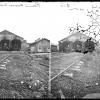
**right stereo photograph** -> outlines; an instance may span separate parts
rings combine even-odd
[[[62,32],[61,33],[59,28],[59,33],[52,35],[56,38],[52,38],[51,41],[51,48],[50,71],[50,77],[49,81],[51,88],[51,98],[70,99],[76,99],[80,98],[89,99],[93,99],[100,98],[100,41],[99,43],[100,37],[100,9],[99,2],[63,2],[60,7],[59,9],[63,11],[58,13],[62,13],[60,17],[64,17],[59,21],[62,26],[61,28],[64,27],[64,28]],[[64,23],[66,23],[65,26],[63,26],[63,22]],[[58,6],[54,7],[57,8],[57,7]],[[64,30],[65,28],[65,32]]]

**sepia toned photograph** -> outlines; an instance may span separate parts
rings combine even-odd
[[[0,61],[0,99],[81,99],[79,98],[88,99],[93,99],[100,98],[100,3],[98,2],[0,2]]]

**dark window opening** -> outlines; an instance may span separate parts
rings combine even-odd
[[[9,40],[5,38],[4,39],[0,41],[0,51],[9,51],[10,49],[10,40]]]
[[[21,41],[19,39],[15,39],[11,41],[11,49],[10,47],[11,51],[20,51],[21,49]]]

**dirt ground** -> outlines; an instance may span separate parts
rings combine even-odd
[[[97,97],[99,97],[100,91],[100,54],[96,53],[90,53],[86,54],[76,53],[75,52],[67,54],[65,53],[56,53],[51,54],[51,59],[50,58],[50,54],[29,54],[22,52],[14,52],[10,53],[4,52],[0,52],[0,98],[48,98],[50,94],[50,98],[86,98],[90,96],[91,98],[94,94],[95,98],[97,93]],[[51,84],[51,91],[48,90],[48,86],[50,82]],[[49,73],[50,74],[51,78],[49,77]],[[50,69],[51,71],[51,75],[50,73]]]
[[[51,60],[52,61],[51,64],[52,65],[51,68],[51,92],[54,98],[81,98],[85,97],[85,95],[89,94],[94,93],[98,95],[99,92],[100,94],[100,55],[96,53],[90,53],[83,55],[85,54],[77,53],[72,52],[74,53],[64,54],[53,54]],[[72,63],[75,62],[76,60],[76,63]]]
[[[40,57],[38,57],[31,55],[26,54],[22,52],[12,52],[14,53],[1,52],[0,55],[0,98],[47,98],[48,96],[48,67],[48,58],[45,59],[44,55]],[[43,63],[46,62],[46,64]]]

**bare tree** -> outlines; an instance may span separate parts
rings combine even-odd
[[[100,7],[94,6],[96,7],[92,6],[92,9],[89,11],[87,8],[87,16],[90,17],[91,20],[87,28],[82,27],[82,26],[77,23],[76,27],[69,27],[69,29],[70,33],[69,31],[70,34],[74,32],[75,31],[81,32],[88,35],[88,36],[93,35],[95,39],[100,35],[100,21],[99,23],[100,19],[100,14],[99,16],[100,11]],[[100,40],[100,39],[98,40],[99,42]]]

